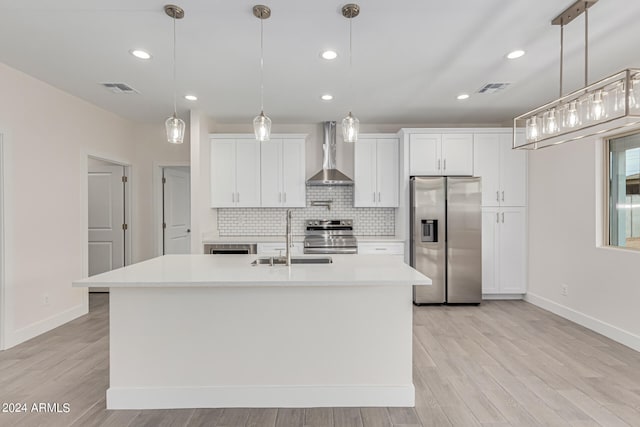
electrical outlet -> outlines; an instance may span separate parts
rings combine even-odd
[[[566,284],[561,284],[561,295],[564,296],[568,296],[568,285]]]

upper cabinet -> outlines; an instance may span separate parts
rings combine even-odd
[[[526,188],[527,168],[527,154],[525,150],[512,150],[512,134],[474,134],[474,167],[475,175],[482,177],[482,206],[526,206],[527,202]]]
[[[261,149],[261,193],[262,207],[306,207],[305,159],[305,138],[284,138],[276,139],[272,138],[271,141],[263,143]]]
[[[399,157],[398,138],[394,136],[377,135],[361,135],[354,147],[354,207],[399,207]]]
[[[271,141],[259,143],[252,134],[211,134],[210,138],[211,170],[210,175],[211,179],[210,190],[211,197],[210,206],[214,208],[229,207],[304,207],[306,203],[305,162],[305,135],[297,134],[286,134],[272,135]]]
[[[210,151],[211,157],[211,169],[210,173],[211,183],[210,189],[211,195],[211,207],[257,207],[261,206],[260,189],[260,143],[254,139],[232,138],[212,138]]]
[[[411,134],[409,141],[409,174],[413,176],[473,176],[473,144],[473,133],[448,133],[442,134],[436,133],[426,134]]]

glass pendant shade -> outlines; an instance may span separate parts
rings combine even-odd
[[[343,138],[344,142],[353,143],[357,142],[358,135],[359,131],[359,121],[357,118],[353,117],[351,111],[342,121],[342,126]]]
[[[167,139],[169,143],[178,144],[182,144],[184,139],[185,127],[185,122],[179,118],[175,114],[168,118],[165,122],[166,131],[167,135]]]
[[[260,115],[256,116],[253,121],[254,130],[255,136],[257,140],[262,142],[270,140],[271,126],[271,120],[269,117],[265,116],[263,112],[261,112]]]

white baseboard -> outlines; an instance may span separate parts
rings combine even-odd
[[[523,294],[482,294],[482,299],[485,300],[521,300],[525,297],[524,296]]]
[[[88,308],[87,304],[83,302],[83,303],[65,311],[54,315],[42,320],[22,328],[15,331],[8,331],[5,342],[6,346],[5,349],[8,349],[55,328],[88,313]]]
[[[413,384],[397,386],[327,386],[323,385],[313,386],[230,386],[200,387],[138,387],[126,388],[112,387],[107,390],[106,409],[166,409],[189,408],[219,408],[242,407],[270,408],[332,407],[415,407],[415,389]]]
[[[640,352],[640,336],[636,335],[632,333],[583,313],[557,303],[551,300],[535,294],[526,293],[524,300],[535,305],[601,334],[611,339],[629,347]]]

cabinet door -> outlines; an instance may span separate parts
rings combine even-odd
[[[261,167],[260,166],[261,186],[261,207],[277,207],[281,206],[283,197],[282,194],[282,157],[283,144],[281,140],[272,140],[262,144],[260,151]]]
[[[526,206],[527,202],[527,154],[526,150],[516,150],[512,149],[512,135],[501,135],[500,148],[500,174],[501,192],[500,194],[502,206]]]
[[[377,139],[376,170],[378,205],[380,207],[399,207],[399,164],[398,139],[389,138],[389,139]]]
[[[236,160],[235,164],[236,170],[236,206],[241,207],[261,207],[260,192],[260,176],[261,172],[260,163],[260,143],[253,139],[238,139],[236,142]]]
[[[473,176],[473,134],[444,134],[442,137],[442,175],[452,175]]]
[[[430,175],[442,175],[441,149],[442,135],[438,134],[414,134],[410,135],[409,150],[409,173],[411,176]]]
[[[376,167],[377,139],[359,139],[354,148],[354,207],[370,207],[377,206]]]
[[[220,207],[231,207],[235,206],[236,195],[235,168],[236,149],[235,140],[231,139],[219,139],[217,140],[211,140],[210,151],[211,162],[210,175],[210,205],[215,208]]]
[[[521,294],[526,292],[526,208],[517,208],[501,208],[500,213],[499,250],[500,263],[499,272],[499,285],[500,293],[513,294]]]
[[[500,202],[500,175],[501,135],[497,134],[476,134],[474,137],[474,176],[482,177],[482,206],[499,206]]]
[[[305,172],[306,168],[305,149],[305,139],[284,139],[282,143],[282,198],[283,206],[292,207],[306,207],[306,191]]]
[[[482,294],[495,294],[499,293],[498,268],[498,232],[500,216],[498,208],[491,207],[489,208],[482,208],[482,247],[481,251],[482,255]]]

